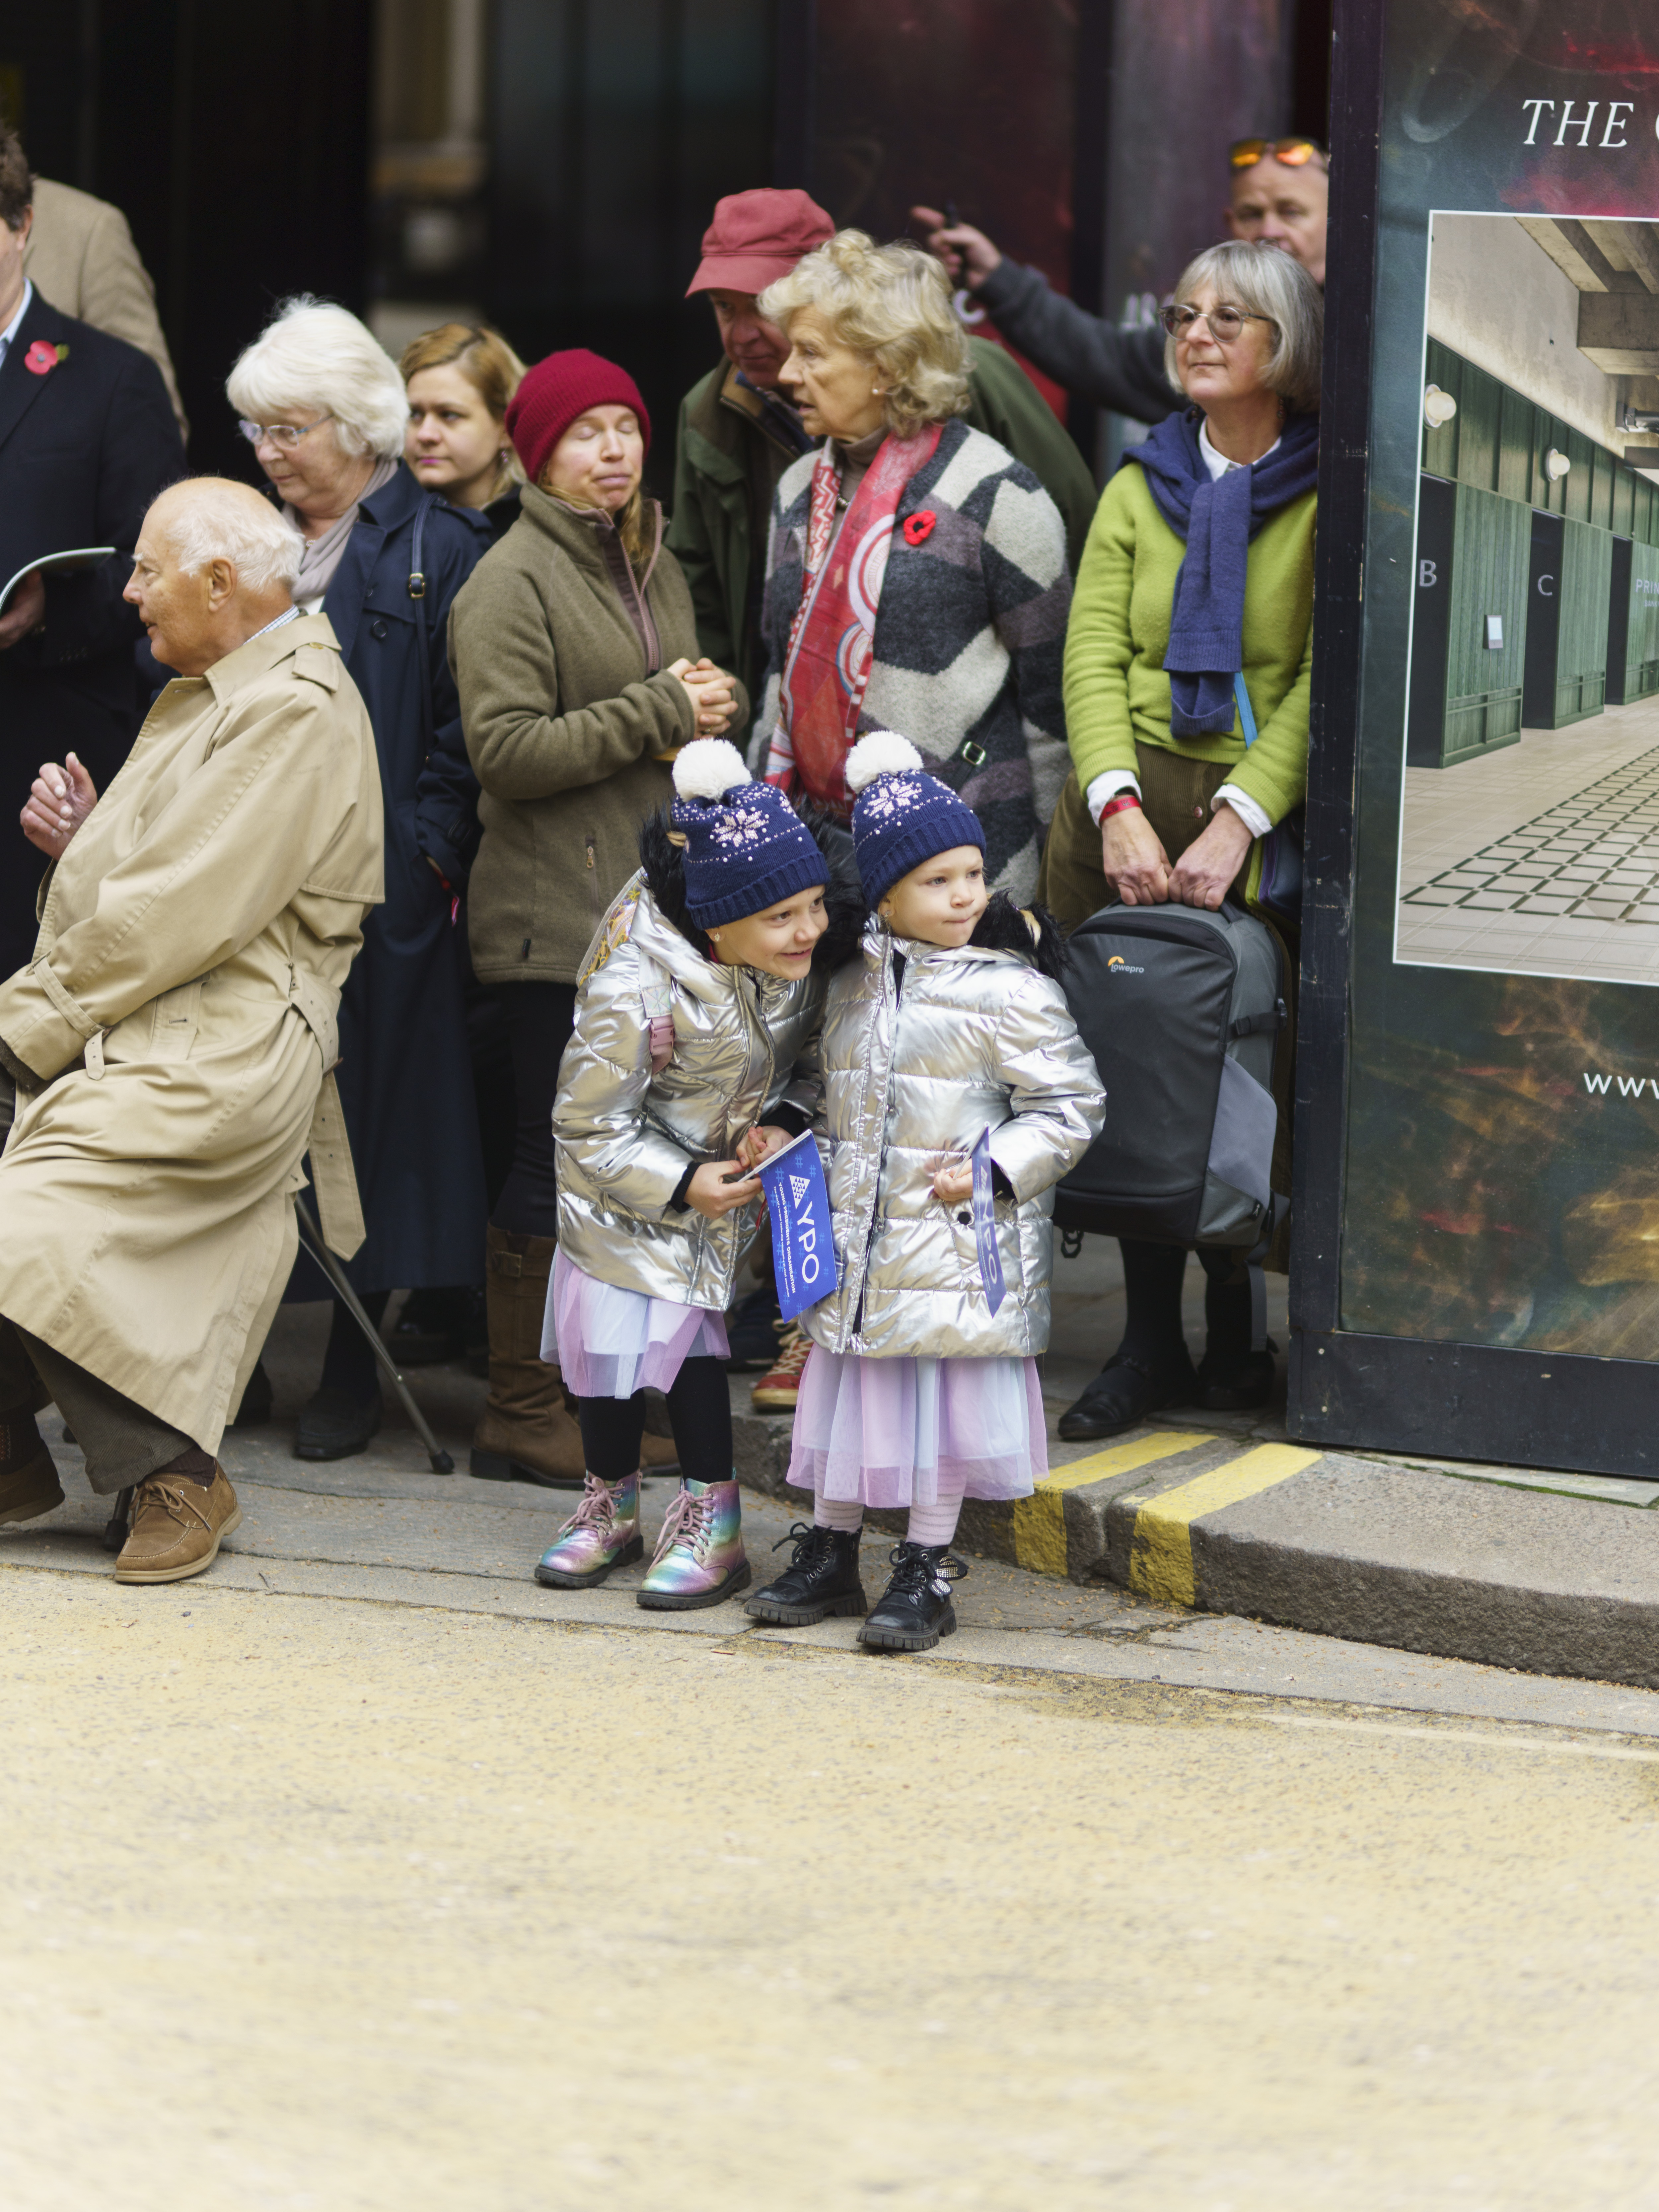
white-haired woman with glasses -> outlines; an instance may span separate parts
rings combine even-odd
[[[970,356],[941,263],[906,241],[878,247],[862,231],[842,230],[759,295],[759,313],[787,334],[791,350],[778,376],[811,436],[828,442],[787,469],[775,492],[762,623],[769,668],[750,765],[850,819],[843,762],[862,731],[890,727],[920,747],[927,769],[961,795],[985,830],[987,884],[1030,898],[1042,839],[1066,767],[1060,673],[1071,587],[1062,518],[1037,477],[1000,444],[960,420],[969,399]]]
[[[1241,240],[1204,252],[1185,270],[1164,314],[1168,375],[1188,404],[1129,450],[1103,496],[1079,571],[1064,654],[1066,716],[1073,770],[1055,813],[1037,893],[1068,931],[1105,905],[1180,902],[1216,910],[1230,893],[1281,930],[1295,927],[1284,908],[1263,904],[1266,839],[1306,794],[1322,298],[1307,269],[1276,246]],[[1253,1352],[1249,1277],[1232,1253],[1206,1251],[1207,1348],[1195,1375],[1181,1322],[1184,1249],[1122,1239],[1127,1323],[1121,1346],[1059,1425],[1066,1439],[1112,1436],[1172,1402],[1231,1411],[1263,1404],[1273,1386],[1272,1354]],[[1281,1136],[1288,1135],[1289,1038],[1278,1055]]]
[[[451,603],[490,541],[488,526],[418,485],[402,462],[409,406],[400,372],[364,325],[343,308],[302,298],[289,301],[234,366],[226,389],[262,471],[305,541],[295,602],[329,618],[374,727],[386,810],[386,902],[371,914],[342,1002],[339,1080],[368,1232],[349,1273],[377,1323],[392,1288],[472,1285],[481,1281],[486,1202],[464,1008],[465,954],[453,920],[478,827],[444,641]],[[295,1449],[302,1459],[331,1459],[364,1450],[380,1423],[380,1388],[373,1352],[343,1304],[337,1302],[319,1387],[301,1413]],[[331,1295],[319,1273],[302,1259],[289,1295],[314,1299]],[[258,1417],[258,1377],[244,1400],[244,1419]]]

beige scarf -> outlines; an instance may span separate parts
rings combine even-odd
[[[293,587],[294,601],[315,611],[334,576],[359,514],[361,501],[372,496],[389,481],[400,464],[397,459],[380,459],[356,502],[317,538],[306,538],[299,574]],[[286,502],[282,512],[303,532],[305,518]]]

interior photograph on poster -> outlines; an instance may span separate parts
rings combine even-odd
[[[1659,223],[1436,211],[1430,220],[1424,385],[1395,949],[1398,960],[1659,985]]]
[[[1659,1360],[1659,11],[1622,0],[1386,0],[1370,370],[1345,1033],[1346,1105],[1337,1310],[1344,1332],[1637,1361]]]

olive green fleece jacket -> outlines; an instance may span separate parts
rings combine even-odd
[[[1231,733],[1176,738],[1170,732],[1170,686],[1165,669],[1174,592],[1186,544],[1158,513],[1142,468],[1127,464],[1113,477],[1101,499],[1078,576],[1066,641],[1064,689],[1067,741],[1081,789],[1109,769],[1136,774],[1136,741],[1193,759],[1238,764],[1227,778],[1277,823],[1305,796],[1310,709],[1316,495],[1310,491],[1269,518],[1249,545],[1243,628],[1243,674],[1259,733],[1248,753],[1238,717]]]
[[[448,629],[449,660],[459,688],[467,753],[483,790],[478,809],[483,835],[468,884],[469,939],[475,971],[483,982],[576,981],[586,949],[612,899],[639,866],[638,833],[644,817],[673,795],[668,756],[696,734],[691,696],[666,667],[698,652],[690,593],[675,557],[663,547],[648,571],[643,602],[610,517],[574,509],[535,487],[524,488],[519,519],[483,558],[453,601]],[[747,699],[740,693],[735,729],[747,725]]]

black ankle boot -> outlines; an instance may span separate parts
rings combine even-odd
[[[1108,1437],[1141,1425],[1150,1414],[1171,1405],[1191,1402],[1197,1382],[1185,1345],[1156,1363],[1118,1352],[1058,1420],[1057,1433],[1063,1441],[1074,1441]]]
[[[745,1610],[750,1616],[770,1623],[794,1626],[813,1625],[828,1617],[862,1616],[869,1606],[860,1577],[859,1557],[861,1530],[842,1531],[797,1522],[774,1549],[793,1540],[795,1544],[791,1564],[779,1577],[746,1602]]]
[[[969,1571],[965,1562],[950,1553],[947,1546],[927,1547],[905,1540],[890,1556],[895,1571],[884,1595],[859,1632],[857,1641],[872,1649],[903,1652],[929,1650],[956,1630],[957,1625],[949,1584],[962,1578]]]
[[[359,1400],[337,1386],[323,1385],[301,1411],[297,1425],[294,1455],[306,1461],[330,1461],[365,1452],[381,1424],[382,1400],[377,1385],[371,1399]]]
[[[1197,1402],[1203,1410],[1228,1411],[1254,1410],[1266,1404],[1272,1395],[1275,1380],[1274,1346],[1269,1339],[1267,1350],[1256,1352],[1246,1347],[1217,1352],[1207,1350],[1197,1370]]]

